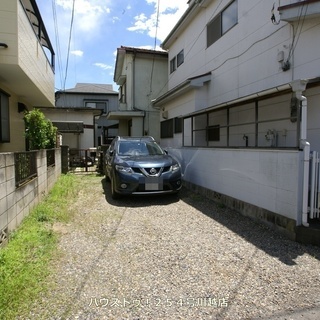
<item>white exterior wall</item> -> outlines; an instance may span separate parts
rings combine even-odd
[[[134,102],[133,87],[134,89],[133,66],[133,55],[126,54],[125,56],[125,60],[123,66],[122,75],[125,75],[126,77],[126,110],[133,110]]]
[[[307,117],[307,140],[311,146],[311,150],[320,152],[320,112],[319,114],[320,108],[320,87],[316,87],[306,91],[306,96],[308,104],[307,111],[308,112]]]
[[[294,220],[298,220],[298,214],[301,204],[299,201],[299,174],[302,163],[299,151],[253,150],[211,149],[192,148],[174,149],[173,148],[168,151],[180,160],[182,167],[184,180],[192,183],[232,197],[239,200],[249,203]]]
[[[140,134],[145,134],[153,136],[158,142],[160,139],[160,130],[159,111],[153,108],[150,102],[159,95],[164,93],[166,90],[166,85],[164,86],[168,78],[167,67],[168,63],[166,58],[161,58],[155,57],[155,61],[153,61],[152,57],[149,53],[148,57],[137,57],[135,61],[134,100],[134,107],[146,111],[142,129]]]
[[[207,49],[206,44],[206,26],[230,1],[224,1],[204,1],[208,6],[199,10],[197,15],[188,24],[182,32],[166,42],[170,60],[184,48],[184,63],[169,75],[168,89],[172,90],[189,79],[211,72],[211,81],[198,88],[191,88],[187,94],[174,97],[162,106],[167,113],[169,119],[179,116],[185,116],[193,112],[210,109],[237,100],[263,92],[273,88],[288,86],[293,80],[316,78],[320,76],[320,28],[319,19],[304,18],[302,28],[297,29],[297,21],[292,25],[281,20],[277,26],[271,23],[271,11],[274,1],[238,0],[238,23]],[[274,130],[277,134],[277,147],[297,147],[297,124],[288,120],[271,122],[272,118],[290,118],[290,101],[292,96],[290,92],[281,96],[259,101],[259,121],[268,119],[269,123],[259,123],[258,134],[258,145],[264,149],[245,149],[244,133],[249,137],[249,147],[254,147],[254,125],[230,127],[229,143],[238,149],[220,149],[225,134],[222,128],[220,132],[220,141],[208,143],[212,148],[187,147],[192,134],[184,127],[184,147],[182,147],[183,139],[180,133],[169,139],[162,139],[161,145],[167,148],[182,161],[186,181],[270,211],[301,223],[302,201],[302,151],[268,149],[269,145],[265,137],[268,130]],[[317,87],[306,90],[305,94],[308,99],[308,125],[307,139],[311,144],[311,150],[320,151],[320,121],[319,111],[320,91]],[[230,108],[230,119],[231,123],[255,122],[250,109],[254,110],[254,103]],[[282,51],[285,59],[292,53],[291,66],[287,71],[282,71],[282,63],[277,60]],[[227,119],[221,111],[210,118],[211,124],[223,125]],[[298,1],[281,1],[281,6]],[[201,141],[201,131],[194,140]],[[275,7],[277,22],[279,16]],[[189,117],[184,123],[192,121]]]
[[[70,121],[82,122],[87,125],[93,125],[93,113],[87,113],[79,111],[66,110],[60,111],[62,110],[46,109],[40,109],[51,122],[66,122]],[[82,149],[86,149],[90,148],[94,146],[94,129],[88,128],[84,128],[84,133],[62,133],[62,145],[67,145],[71,148]]]
[[[319,77],[320,57],[318,53],[320,49],[320,26],[317,19],[305,19],[304,24],[294,51],[294,64],[290,70],[283,72],[281,68],[281,64],[277,61],[278,53],[283,50],[285,59],[287,58],[292,44],[293,27],[285,21],[277,25],[272,24],[270,11],[273,5],[273,1],[238,1],[238,24],[231,29],[210,47],[206,49],[206,25],[212,18],[214,12],[218,13],[230,1],[226,0],[216,9],[216,5],[221,1],[212,1],[208,7],[201,10],[197,17],[193,20],[185,31],[177,39],[169,49],[169,61],[184,48],[184,63],[180,66],[169,77],[168,90],[172,89],[187,79],[211,71],[212,75],[207,97],[207,106],[212,106],[285,84],[289,83],[294,79]]]

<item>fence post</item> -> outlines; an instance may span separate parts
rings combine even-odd
[[[64,174],[68,173],[69,169],[69,146],[63,145],[61,147],[61,172]]]

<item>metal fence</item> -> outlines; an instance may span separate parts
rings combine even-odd
[[[31,179],[37,176],[37,163],[36,159],[37,151],[30,151],[26,152],[15,152],[14,154],[15,168],[15,182],[17,187],[21,185]]]
[[[94,151],[89,149],[69,149],[69,166],[72,172],[96,172],[97,163],[98,161],[97,156],[97,152],[95,149]]]
[[[47,167],[54,166],[55,164],[55,149],[48,149],[47,151],[46,149],[47,163]]]

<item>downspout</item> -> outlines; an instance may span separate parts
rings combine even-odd
[[[309,171],[310,149],[310,144],[307,140],[307,98],[301,94],[305,90],[308,80],[296,80],[291,83],[292,89],[295,93],[297,98],[301,103],[301,118],[300,141],[300,148],[303,149],[303,176],[302,209],[302,225],[309,228],[308,217],[308,202],[309,180]]]
[[[136,52],[135,50],[134,52],[132,66],[132,110],[135,110],[135,86],[136,88],[135,79],[135,75],[136,77],[135,71],[136,67],[135,69]]]
[[[145,127],[145,118],[146,114],[145,110],[142,110],[136,107],[136,91],[135,93],[136,87],[136,59],[137,53],[135,49],[134,52],[132,66],[132,98],[133,102],[132,106],[132,110],[135,110],[144,111],[143,121],[142,126],[142,135],[144,135]]]
[[[102,111],[101,109],[100,114],[96,115],[93,116],[93,125],[94,129],[93,127],[94,133],[93,142],[94,142],[93,146],[95,147],[97,146],[96,143],[96,117],[97,117],[101,118],[100,117],[103,113],[103,109]]]

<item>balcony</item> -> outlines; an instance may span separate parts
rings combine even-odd
[[[281,5],[278,9],[280,16],[281,21],[294,22],[298,21],[301,19],[310,19],[319,18],[320,16],[320,0],[306,0],[304,1],[298,1],[295,3],[290,4],[282,6]]]
[[[29,104],[33,106],[54,106],[54,51],[48,36],[35,0],[2,0],[0,12],[0,82],[7,88]]]

